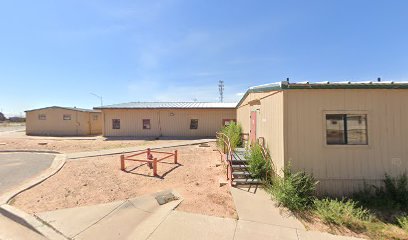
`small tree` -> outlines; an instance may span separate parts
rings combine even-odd
[[[242,128],[240,124],[233,122],[232,122],[228,125],[223,127],[220,131],[220,132],[224,134],[228,137],[230,141],[231,147],[233,149],[242,145],[242,141],[241,136]],[[218,144],[221,148],[222,147],[224,146],[224,142],[222,140],[218,140]]]

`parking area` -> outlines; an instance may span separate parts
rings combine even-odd
[[[45,170],[52,164],[55,155],[51,154],[27,153],[0,153],[0,195],[13,188],[16,187]]]

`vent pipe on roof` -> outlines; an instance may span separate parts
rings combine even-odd
[[[377,82],[381,82],[381,78],[379,76],[377,79]]]

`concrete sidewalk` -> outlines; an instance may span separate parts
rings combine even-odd
[[[101,239],[147,239],[174,208],[178,206],[182,200],[178,193],[170,190],[160,192],[131,199],[103,204],[64,209],[40,213],[36,214],[36,217],[56,230],[67,239],[81,239],[86,240]]]
[[[194,145],[205,143],[213,142],[217,141],[214,139],[198,139],[194,140],[181,140],[176,142],[170,143],[155,143],[151,145],[147,146],[146,145],[133,147],[122,148],[108,149],[95,151],[83,152],[73,153],[67,154],[67,158],[70,159],[77,159],[81,158],[101,156],[108,155],[112,155],[140,151],[144,150],[149,147],[152,149],[168,148],[175,147],[183,146]]]

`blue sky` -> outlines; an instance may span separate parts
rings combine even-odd
[[[293,81],[351,81],[374,80],[378,77],[388,80],[400,81],[408,80],[408,1],[363,0],[257,1],[240,0],[228,1],[211,0],[123,1],[76,0],[62,1],[0,1],[0,110],[9,114],[19,114],[28,109],[53,105],[84,107],[88,108],[99,105],[99,100],[89,93],[93,92],[103,96],[105,104],[135,101],[218,101],[217,80],[225,80],[225,101],[237,101],[249,86],[280,81],[288,77]]]

